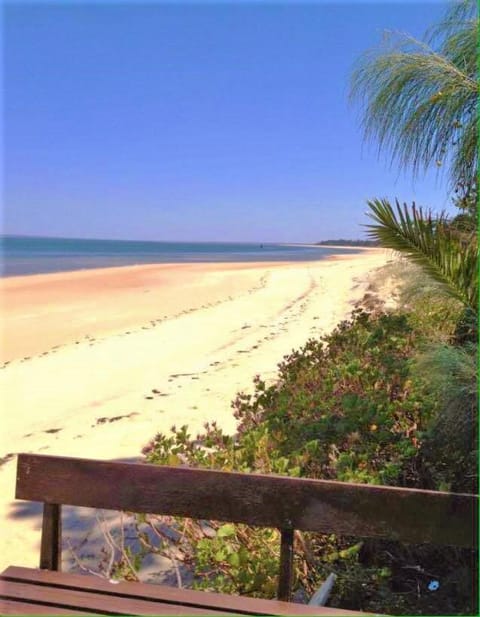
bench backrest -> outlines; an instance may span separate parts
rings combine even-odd
[[[29,454],[20,454],[18,458],[16,498],[45,502],[42,536],[41,568],[58,569],[60,561],[60,504],[146,513],[172,515],[277,528],[281,531],[279,598],[289,598],[293,567],[293,530],[299,530],[369,537],[381,537],[412,543],[428,543],[472,547],[476,544],[476,519],[478,500],[476,495],[460,494],[267,475],[238,473],[134,463],[123,463]]]

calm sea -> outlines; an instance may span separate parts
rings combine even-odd
[[[55,238],[14,236],[4,236],[0,238],[1,252],[1,276],[9,276],[46,273],[106,267],[158,263],[203,262],[222,262],[319,260],[333,254],[346,253],[352,254],[349,250],[335,249],[324,247],[291,246],[268,243],[263,244],[243,243],[207,243],[129,241]]]

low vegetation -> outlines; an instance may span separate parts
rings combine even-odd
[[[360,307],[344,322],[322,340],[311,340],[285,358],[279,366],[278,382],[268,387],[259,375],[255,380],[253,394],[240,393],[232,403],[239,427],[236,436],[225,435],[214,422],[205,426],[203,434],[192,437],[185,426],[157,436],[145,450],[148,462],[173,465],[179,464],[232,471],[272,473],[366,483],[471,492],[476,490],[475,419],[476,394],[473,347],[452,345],[456,324],[463,306],[452,298],[438,299],[427,287],[420,302],[417,294],[403,292],[400,308],[386,313],[378,306],[367,311]],[[353,609],[402,614],[462,614],[475,612],[476,606],[471,584],[475,560],[471,551],[421,546],[403,546],[394,542],[296,533],[296,599],[307,599],[331,571],[338,576],[329,604]],[[207,536],[202,525],[189,521],[182,545],[184,563],[192,569],[196,587],[270,598],[275,596],[279,543],[277,531],[211,523]],[[423,275],[412,266],[394,265],[394,275],[420,279]],[[440,322],[436,316],[443,310],[446,317]],[[432,592],[432,581],[440,586]]]

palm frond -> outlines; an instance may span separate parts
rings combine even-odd
[[[452,35],[457,33],[459,28],[463,28],[466,23],[475,22],[478,18],[478,4],[476,0],[457,0],[449,6],[443,19],[427,32],[427,40],[434,45],[439,40],[441,44],[449,40]]]
[[[380,151],[385,149],[391,152],[391,162],[398,162],[403,169],[411,165],[415,176],[433,165],[449,170],[452,187],[460,181],[472,182],[476,175],[478,159],[477,144],[476,107],[479,87],[476,73],[478,18],[472,18],[471,1],[451,13],[430,38],[432,46],[402,33],[390,33],[378,48],[367,51],[359,60],[352,76],[350,98],[360,103],[365,139],[377,139]]]
[[[476,315],[478,308],[478,246],[476,235],[472,233],[468,237],[463,234],[458,234],[449,224],[445,214],[434,218],[430,212],[425,212],[413,204],[410,210],[405,203],[402,207],[397,200],[394,209],[386,199],[375,199],[367,202],[370,209],[369,215],[375,224],[367,225],[367,232],[370,238],[377,240],[383,246],[400,252],[416,263],[438,283],[445,292],[461,301],[464,305],[472,309]]]

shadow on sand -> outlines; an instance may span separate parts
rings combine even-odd
[[[140,553],[142,548],[137,532],[146,533],[153,547],[158,550],[161,541],[146,524],[139,526],[133,514],[114,511],[63,505],[62,510],[62,570],[69,572],[100,575],[109,578],[118,574],[115,564],[122,563],[122,572],[126,573],[129,569],[129,561],[137,567],[137,577],[143,582],[177,585],[179,569],[174,568],[172,560],[154,551],[148,552],[135,561],[133,556]],[[43,503],[16,500],[11,503],[8,517],[14,526],[16,520],[32,519],[33,528],[38,530],[38,547],[40,547],[40,532],[42,523]],[[141,464],[142,459],[138,457],[111,459],[120,462]],[[182,583],[186,584],[192,578],[185,569],[178,564],[182,573]]]

